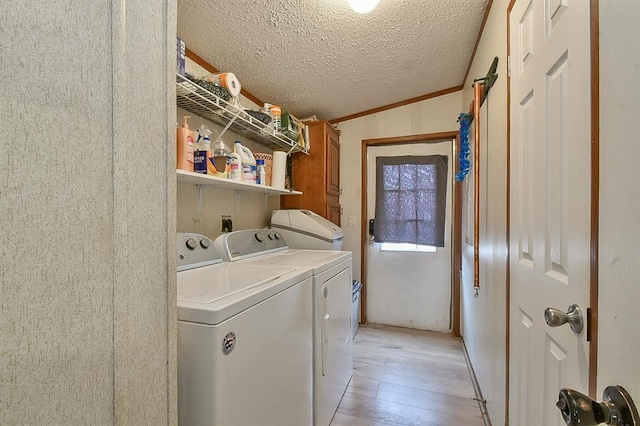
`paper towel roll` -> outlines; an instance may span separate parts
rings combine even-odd
[[[222,73],[221,76],[222,84],[229,92],[232,97],[237,97],[241,91],[241,87],[240,83],[236,77],[233,73]]]
[[[284,189],[287,157],[287,152],[275,151],[274,150],[273,154],[272,176],[271,181],[272,187],[279,189]]]
[[[211,74],[203,77],[203,79],[210,82],[219,84],[227,90],[231,96],[235,98],[240,94],[241,90],[241,84],[233,73],[218,73],[216,74]]]

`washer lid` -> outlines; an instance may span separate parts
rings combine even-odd
[[[311,269],[313,275],[316,275],[345,261],[352,258],[352,253],[347,251],[319,250],[293,249],[289,249],[251,259],[244,260],[239,263],[247,265],[273,265],[283,267],[295,267],[299,269]]]
[[[177,281],[178,319],[184,321],[196,322],[206,324],[217,324],[293,285],[310,276],[310,271],[301,272],[291,267],[226,263],[213,265],[189,270],[178,273]]]

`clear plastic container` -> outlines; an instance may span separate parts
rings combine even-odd
[[[266,174],[265,163],[264,159],[257,159],[256,162],[256,184],[261,185],[266,185]]]
[[[271,115],[273,120],[272,123],[273,127],[276,131],[280,131],[281,117],[281,108],[278,106],[272,105],[271,108]]]

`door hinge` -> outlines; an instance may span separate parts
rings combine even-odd
[[[511,77],[511,56],[507,56],[507,77]]]

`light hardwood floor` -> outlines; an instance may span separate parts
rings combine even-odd
[[[414,425],[429,426],[434,425],[484,426],[478,403],[474,399],[474,391],[460,341],[447,334],[383,326],[369,325],[360,329],[354,340],[354,373],[330,426],[384,426]]]

